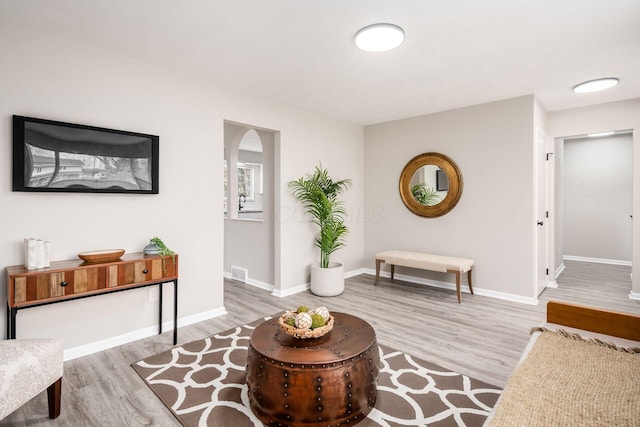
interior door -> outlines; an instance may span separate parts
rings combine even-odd
[[[536,242],[537,248],[536,252],[537,258],[536,264],[537,296],[545,289],[549,282],[549,235],[550,229],[549,224],[549,167],[552,154],[548,151],[548,139],[546,134],[541,130],[537,128],[535,144],[536,193],[536,209],[537,223]]]

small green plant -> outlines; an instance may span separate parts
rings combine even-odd
[[[163,273],[166,274],[166,270],[165,257],[171,256],[175,266],[175,252],[167,247],[161,239],[157,237],[154,237],[149,240],[153,243],[158,247],[158,253],[162,260]]]
[[[417,184],[411,187],[411,192],[414,198],[421,204],[427,206],[433,206],[439,203],[440,196],[437,194],[437,190],[434,188],[428,187],[421,183],[422,184]]]

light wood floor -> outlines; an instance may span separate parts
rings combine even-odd
[[[366,319],[375,327],[379,342],[450,369],[502,387],[516,364],[528,340],[529,328],[544,321],[546,301],[554,299],[634,313],[640,313],[640,302],[628,299],[630,288],[630,267],[574,262],[567,261],[565,270],[558,280],[559,288],[544,290],[537,307],[463,293],[463,304],[458,304],[453,291],[381,279],[380,286],[373,286],[373,276],[361,275],[347,280],[344,295],[322,299],[307,292],[281,299],[271,296],[269,292],[233,281],[225,281],[225,306],[229,314],[179,329],[179,344],[202,338],[238,325],[303,304],[313,307],[323,305],[331,310],[351,313]],[[162,334],[67,362],[65,366],[61,415],[54,423],[47,418],[46,392],[40,395],[0,422],[0,426],[179,426],[170,413],[130,367],[131,363],[169,348],[171,332]]]

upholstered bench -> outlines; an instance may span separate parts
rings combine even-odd
[[[46,389],[48,398],[49,418],[57,418],[60,413],[61,386],[63,373],[63,351],[61,341],[56,339],[13,339],[0,341],[0,420]]]
[[[471,294],[473,294],[472,281],[472,270],[474,261],[470,259],[459,258],[435,255],[417,252],[403,251],[387,251],[376,254],[376,274],[375,285],[379,283],[380,266],[382,262],[391,265],[391,279],[393,280],[394,276],[395,266],[401,266],[440,272],[456,273],[456,286],[458,302],[461,303],[461,274],[467,272],[468,284]]]

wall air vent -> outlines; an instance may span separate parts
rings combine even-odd
[[[247,283],[248,275],[248,270],[244,268],[236,267],[232,266],[231,271],[232,279],[235,280],[245,283]]]

